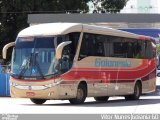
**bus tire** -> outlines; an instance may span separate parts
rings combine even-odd
[[[77,92],[77,94],[76,98],[69,99],[70,103],[73,104],[80,104],[84,103],[85,100],[87,96],[87,88],[85,84],[79,84]]]
[[[138,100],[139,99],[142,92],[142,87],[140,82],[137,82],[135,85],[134,89],[134,93],[131,95],[129,95],[125,96],[125,100]]]
[[[110,96],[105,96],[101,97],[94,97],[94,99],[98,102],[104,102],[108,101],[109,97]]]
[[[46,102],[46,99],[29,99],[35,104],[36,104],[40,105]]]

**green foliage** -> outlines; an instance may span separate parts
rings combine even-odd
[[[126,4],[128,1],[129,0],[91,0],[94,5],[95,11],[99,13],[115,13],[120,12],[121,8],[122,10],[123,8]],[[102,4],[100,5],[102,6],[98,6],[98,3]]]
[[[160,54],[160,45],[157,45],[157,53]]]
[[[128,0],[103,0],[102,5],[105,11],[106,9],[107,12],[114,13],[120,12],[121,8],[122,10],[123,8],[126,4]]]

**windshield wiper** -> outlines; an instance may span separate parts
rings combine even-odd
[[[37,55],[39,53],[33,54],[35,53],[31,53],[30,57],[25,59],[24,60],[21,67],[22,67],[22,68],[19,74],[19,78],[20,78],[24,75],[28,68],[29,69],[31,70],[31,74],[36,71],[35,68],[37,68],[37,70],[39,73],[42,79],[44,79],[44,76],[42,72],[39,64],[37,60],[36,61]]]
[[[19,72],[19,77],[17,78],[21,78],[22,76],[23,75],[24,75],[27,69],[29,69],[31,62],[31,55],[30,57],[23,60],[20,73]]]
[[[34,66],[38,68],[37,69],[39,73],[43,80],[44,78],[44,76],[42,72],[39,64],[36,58],[37,58],[38,53],[35,53],[35,56],[33,62],[34,60],[34,63],[32,67]]]
[[[44,78],[47,79],[58,77],[60,74],[61,73],[57,72],[56,73],[45,75]]]

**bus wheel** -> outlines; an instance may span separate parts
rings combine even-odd
[[[79,84],[77,92],[77,94],[76,98],[69,99],[70,103],[73,104],[80,104],[84,103],[85,100],[87,96],[87,89],[85,84]]]
[[[109,97],[110,96],[106,96],[102,97],[94,97],[94,99],[98,102],[104,102],[108,101]]]
[[[42,104],[46,102],[46,100],[44,99],[30,99],[33,103],[41,105],[39,104]]]
[[[142,92],[142,87],[140,83],[138,82],[137,82],[134,88],[134,93],[131,95],[129,95],[125,96],[125,100],[138,100]]]

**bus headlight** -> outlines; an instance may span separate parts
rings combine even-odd
[[[10,82],[10,86],[20,89],[27,90],[43,90],[48,89],[55,86],[59,85],[62,81],[61,79],[60,81],[58,81],[51,83],[47,85],[39,85],[41,86],[34,85],[36,86],[30,85],[22,85],[12,82]]]
[[[50,88],[58,85],[63,81],[61,80],[56,82],[46,85],[43,86]]]

